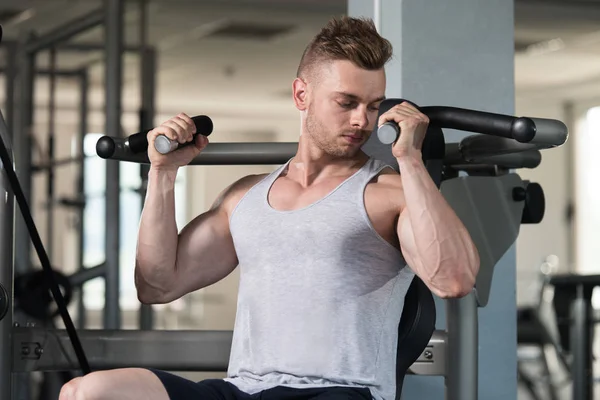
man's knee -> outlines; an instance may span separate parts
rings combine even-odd
[[[59,396],[59,400],[75,400],[80,398],[76,397],[77,391],[80,383],[83,377],[78,377],[71,380],[62,386]]]
[[[151,372],[147,370],[131,368],[114,370],[98,371],[72,380],[63,386],[60,393],[59,400],[111,400],[120,398],[125,399],[133,399],[142,398],[150,400],[164,400],[168,399],[168,394],[159,379]]]
[[[71,380],[62,387],[58,400],[98,400],[106,398],[107,393],[105,393],[106,389],[110,387],[107,381],[107,374],[102,372],[94,372],[82,377],[78,377]]]

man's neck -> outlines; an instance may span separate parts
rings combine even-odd
[[[307,143],[302,143],[302,139],[299,144],[298,151],[290,163],[286,172],[286,176],[306,187],[325,179],[336,177],[348,177],[365,164],[369,157],[364,152],[360,151],[353,157],[350,158],[333,156],[314,146]]]

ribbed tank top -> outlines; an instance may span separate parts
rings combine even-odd
[[[373,228],[364,205],[365,186],[388,165],[371,157],[360,169],[319,200],[303,208],[291,211],[278,211],[268,203],[268,194],[274,182],[288,166],[291,160],[264,178],[247,192],[233,211],[230,220],[230,228],[239,262],[240,274],[237,308],[227,381],[248,393],[254,393],[280,385],[299,388],[322,386],[354,386],[369,388],[374,399],[393,399],[395,395],[395,372],[398,327],[406,293],[415,274],[406,265],[400,251],[383,239]]]

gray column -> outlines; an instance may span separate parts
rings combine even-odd
[[[348,14],[352,16],[368,16],[378,21],[380,32],[394,44],[395,58],[386,68],[388,77],[387,97],[405,98],[421,105],[447,105],[510,114],[514,113],[514,70],[513,3],[501,0],[480,1],[476,0],[445,1],[397,0],[348,0]],[[514,245],[496,265],[488,307],[479,309],[479,357],[478,382],[479,398],[488,400],[516,398],[516,267],[516,255]],[[406,376],[403,392],[404,398],[445,399],[444,377]],[[444,300],[436,299],[438,317],[437,329],[446,329],[446,308]],[[445,130],[446,142],[458,142],[467,133]]]
[[[119,257],[120,243],[120,170],[118,161],[106,160],[106,243],[105,252],[106,256],[105,301],[104,328],[109,329],[120,329],[119,285],[120,279]],[[106,135],[122,137],[121,127],[122,99],[121,100],[123,66],[122,59],[124,28],[124,0],[105,0],[105,29],[106,51],[105,83],[106,97]]]

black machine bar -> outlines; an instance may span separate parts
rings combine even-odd
[[[89,268],[82,268],[68,277],[71,285],[76,286],[80,286],[93,279],[100,277],[104,277],[106,273],[106,267],[105,263]]]
[[[92,28],[101,25],[104,21],[105,11],[101,8],[77,18],[52,31],[46,33],[30,43],[26,47],[26,52],[32,54],[56,45],[69,39]]]
[[[293,157],[297,150],[298,143],[293,142],[256,142],[252,143],[212,143],[204,149],[202,153],[192,160],[188,165],[260,165],[283,164]],[[505,154],[494,156],[488,154],[476,157],[468,158],[461,154],[458,143],[448,143],[446,147],[446,156],[444,160],[444,164],[455,165],[480,164],[491,165],[499,165],[506,168],[535,168],[541,160],[541,155],[538,150],[524,151],[513,154]],[[96,150],[98,155],[103,158],[121,161],[150,164],[146,153],[134,153],[130,151],[125,138],[116,138],[104,136],[97,143]]]
[[[189,330],[170,331],[162,330],[77,330],[92,369],[97,370],[132,367],[161,369],[171,371],[226,372],[228,367],[233,335],[233,331]],[[14,327],[12,333],[12,347],[14,351],[14,357],[12,362],[13,372],[78,370],[78,366],[66,330],[22,327]],[[430,341],[435,355],[435,364],[432,369],[432,360],[424,357],[416,361],[411,368],[411,373],[427,375],[444,375],[446,340],[443,332],[436,331]]]
[[[565,143],[568,136],[568,129],[563,122],[556,120],[536,118],[518,117],[453,107],[439,106],[422,107],[421,111],[430,118],[431,123],[440,127],[467,131],[513,139],[522,143],[542,144],[548,147],[559,146]]]
[[[191,371],[222,372],[227,370],[232,340],[233,331],[205,331],[189,330],[175,331],[153,330],[144,331],[138,330],[79,330],[78,333],[92,369],[96,370],[131,367],[156,368],[174,371]],[[75,370],[79,368],[66,331],[49,329],[16,327],[13,331],[12,349],[14,349],[13,372]]]
[[[252,143],[212,143],[208,146],[195,158],[188,165],[259,165],[282,164],[286,162],[293,157],[297,150],[298,144],[294,142],[256,142]],[[148,157],[146,153],[134,153],[129,149],[126,138],[117,138],[104,136],[97,142],[96,149],[97,154],[101,157],[107,159],[140,163],[149,163]]]
[[[536,149],[531,149],[529,144],[522,144],[509,139],[477,135],[465,138],[459,143],[447,143],[445,147],[445,153],[444,164],[452,166],[471,165],[497,165],[507,169],[536,168],[541,162],[541,151]],[[470,138],[474,138],[474,142],[480,142],[485,146],[477,147],[472,145]],[[501,150],[508,149],[514,150],[511,152]],[[500,142],[498,146],[491,144]],[[527,150],[521,150],[524,146]]]
[[[473,135],[462,139],[459,145],[460,152],[465,159],[470,161],[484,157],[512,154],[539,149],[538,145],[530,143],[522,143],[506,138],[481,135]]]
[[[431,106],[420,109],[430,117],[431,124],[444,128],[465,130],[492,136],[485,139],[472,139],[461,144],[460,149],[463,158],[470,163],[469,157],[479,159],[484,156],[494,156],[563,145],[569,134],[565,124],[557,120],[509,116],[453,107]],[[233,144],[223,144],[216,149],[214,144],[209,145],[190,165],[204,164],[208,165],[229,164],[277,164],[287,161],[297,151],[297,144],[283,143],[237,143]],[[101,158],[142,163],[149,163],[146,153],[135,154],[129,147],[127,138],[104,136],[97,142],[96,151]],[[387,106],[402,101],[398,99],[385,100]],[[502,144],[500,150],[494,145]],[[275,150],[288,153],[283,155]]]

